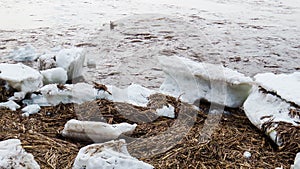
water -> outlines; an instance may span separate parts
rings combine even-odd
[[[157,55],[167,55],[174,53],[199,61],[218,63],[237,70],[250,76],[260,72],[288,73],[300,70],[300,5],[297,0],[278,0],[274,1],[260,0],[255,1],[249,0],[187,0],[183,2],[174,0],[154,0],[150,2],[145,0],[74,0],[60,1],[42,0],[37,2],[32,0],[19,1],[15,0],[8,1],[0,0],[0,53],[1,59],[16,47],[25,45],[30,42],[40,54],[54,47],[60,46],[64,47],[79,46],[86,48],[88,57],[96,60],[97,64],[96,68],[86,68],[85,78],[124,87],[131,83],[139,83],[145,86],[153,88],[158,87],[163,78],[163,74],[155,59]],[[113,21],[118,24],[114,30],[110,30],[108,21]],[[133,35],[138,32],[150,34],[150,38]]]

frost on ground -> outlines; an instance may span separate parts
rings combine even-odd
[[[112,140],[116,139],[123,134],[128,134],[132,133],[135,129],[137,125],[135,124],[132,125],[127,123],[113,124],[109,124],[101,122],[83,121],[74,120],[74,119],[67,122],[61,134],[65,137],[72,138],[78,140],[80,140],[98,142],[98,143]]]
[[[40,167],[36,161],[34,159],[33,155],[29,153],[25,153],[27,152],[22,148],[21,143],[21,141],[17,139],[11,139],[9,140],[1,141],[0,144],[0,168],[6,169],[10,168],[19,169],[39,169]]]
[[[170,56],[172,57],[160,56],[159,58],[159,62],[166,76],[166,78],[160,88],[160,92],[167,94],[177,97],[181,96],[182,100],[191,103],[193,103],[200,99],[204,99],[217,104],[224,105],[230,107],[237,107],[241,106],[249,94],[252,86],[252,79],[236,71],[226,68],[221,65],[218,65],[206,63],[198,63],[188,59],[182,57]]]
[[[7,82],[9,86],[19,91],[21,91],[25,93],[35,91],[44,84],[42,83],[43,79],[43,76],[36,70],[32,68],[21,63],[15,64],[11,64],[3,63],[1,64],[0,65],[0,79],[1,79]]]
[[[73,167],[73,169],[83,169],[81,168],[90,169],[102,168],[109,169],[121,169],[125,168],[136,169],[153,169],[154,167],[149,164],[143,162],[131,156],[130,155],[127,150],[125,140],[121,139],[121,140],[114,141],[110,141],[105,143],[99,144],[94,144],[81,148],[75,160]]]
[[[295,104],[300,96],[296,94],[300,89],[299,78],[299,74],[295,73],[287,75],[282,74],[280,75],[276,75],[267,73],[265,74],[259,74],[255,76],[256,80],[260,87],[255,87],[250,95],[247,99],[244,104],[244,109],[247,116],[252,123],[257,127],[265,132],[278,146],[282,146],[284,143],[280,135],[281,134],[278,130],[278,128],[289,125],[290,127],[294,126],[299,126],[300,122],[300,108],[299,104]],[[292,135],[291,138],[286,142],[292,141]]]

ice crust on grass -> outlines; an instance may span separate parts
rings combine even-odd
[[[65,137],[81,140],[85,140],[87,141],[91,140],[95,142],[103,142],[116,139],[122,134],[131,133],[134,131],[137,125],[135,124],[132,125],[127,123],[114,124],[110,124],[101,122],[85,121],[80,121],[73,119],[67,122],[61,134]]]
[[[1,64],[0,65],[0,79],[5,80],[9,85],[11,87],[19,91],[21,91],[25,93],[35,91],[44,84],[42,82],[43,80],[43,76],[36,70],[32,68],[21,63],[15,64],[11,64],[3,63]]]
[[[241,106],[249,94],[252,86],[252,79],[236,71],[224,67],[220,65],[211,64],[202,62],[198,63],[186,58],[175,56],[159,56],[158,60],[166,76],[165,80],[159,89],[162,93],[177,97],[181,96],[182,100],[192,104],[200,99],[204,99],[217,104],[224,105],[230,107],[237,107]]]
[[[88,145],[88,146],[81,148],[75,160],[73,167],[73,169],[84,169],[82,168],[89,169],[128,169],[126,168],[135,169],[153,169],[154,167],[149,164],[143,162],[133,157],[128,153],[125,140],[121,139],[121,140],[114,141],[110,141],[105,143]]]
[[[10,140],[1,141],[0,144],[0,168],[7,169],[11,168],[18,169],[40,169],[40,167],[36,161],[34,159],[33,155],[29,153],[28,153],[23,149],[21,145],[21,141],[17,139],[8,139]]]

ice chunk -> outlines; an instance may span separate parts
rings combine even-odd
[[[30,98],[31,99],[26,99],[22,101],[25,105],[39,104],[37,105],[42,106],[52,106],[52,104],[50,104],[46,98],[47,97],[42,96],[44,95],[37,94],[39,95],[33,94],[32,94]]]
[[[36,54],[35,49],[32,45],[28,44],[24,47],[22,47],[15,50],[11,53],[9,57],[16,61],[33,61],[37,59],[38,57],[37,52]]]
[[[129,103],[134,105],[146,107],[148,102],[148,98],[150,95],[155,93],[155,91],[148,89],[140,85],[136,84],[131,84],[131,85],[124,89],[121,89],[114,86],[108,86],[108,90],[112,93],[112,96],[107,95],[107,99],[109,99],[116,102],[124,102]]]
[[[82,76],[82,73],[85,60],[85,53],[82,48],[74,48],[76,47],[68,49],[63,49],[59,51],[56,57],[56,63],[58,67],[60,67],[64,68],[67,72],[68,76],[68,80],[71,80],[78,77]]]
[[[26,93],[22,92],[14,92],[14,96],[11,97],[7,100],[14,100],[19,101],[24,99],[26,95]]]
[[[288,74],[282,74],[276,75],[272,73],[268,73],[258,74],[254,77],[256,82],[265,89],[271,92],[275,92],[279,96],[287,101],[295,103],[295,104],[300,105],[300,72],[294,72],[296,73]]]
[[[296,155],[294,163],[291,167],[291,169],[299,169],[300,167],[300,153],[296,153],[298,154]]]
[[[23,108],[22,111],[24,112],[23,115],[23,116],[27,116],[28,117],[30,115],[38,113],[40,110],[41,109],[39,105],[35,104],[31,105],[29,105]]]
[[[57,105],[60,103],[65,103],[63,104],[72,103],[76,103],[80,104],[85,102],[88,101],[95,100],[97,96],[97,91],[92,85],[85,83],[78,83],[76,84],[67,84],[63,86],[59,87],[59,85],[55,84],[50,84],[43,87],[40,90],[42,94],[47,100],[49,104],[53,105]]]
[[[49,69],[42,71],[41,72],[42,76],[43,74],[43,81],[44,85],[57,83],[61,84],[65,84],[65,82],[66,82],[68,78],[66,70],[63,70],[65,69],[58,67],[60,68],[55,68]]]
[[[122,140],[114,141],[110,141],[105,143],[99,144],[94,144],[81,148],[75,160],[73,167],[73,169],[84,169],[82,168],[89,169],[128,169],[126,168],[135,169],[153,169],[154,167],[149,164],[143,162],[131,156],[130,155],[127,150],[125,140],[121,139]]]
[[[36,91],[37,89],[43,85],[42,80],[43,80],[43,76],[37,71],[36,70],[25,65],[20,63],[18,64],[11,64],[3,63],[1,64],[0,65],[0,79],[4,80],[13,88],[19,91],[21,91],[25,93],[30,92]]]
[[[40,167],[36,161],[34,159],[33,155],[29,153],[28,153],[22,148],[20,140],[16,139],[11,139],[9,140],[1,141],[0,144],[0,168],[6,169],[10,168],[21,169],[39,169]]]
[[[281,146],[282,143],[280,139],[277,137],[278,135],[277,131],[275,130],[277,126],[276,122],[282,122],[289,123],[297,127],[300,123],[300,117],[291,115],[291,113],[293,110],[297,111],[297,108],[292,105],[293,104],[287,102],[279,97],[270,93],[267,93],[258,87],[254,87],[252,92],[247,99],[244,104],[244,110],[248,118],[254,125],[260,129],[263,129],[263,124],[271,122],[275,124],[270,126],[269,126],[265,132],[277,145]]]
[[[84,121],[80,121],[72,119],[73,120],[70,120],[66,123],[62,133],[63,136],[80,140],[91,140],[95,142],[103,142],[111,140],[116,139],[122,134],[129,133],[133,132],[137,125],[135,124],[132,125],[127,123],[113,124],[113,125],[101,122]]]
[[[243,155],[245,158],[250,158],[251,157],[251,153],[249,151],[245,151]]]
[[[9,100],[9,101],[1,103],[0,102],[0,107],[4,107],[9,109],[13,111],[15,111],[21,107],[18,105],[18,104],[11,100]]]
[[[166,76],[166,78],[162,85],[161,84],[160,90],[162,93],[177,97],[181,96],[181,99],[189,103],[193,103],[200,99],[205,99],[211,102],[223,105],[230,107],[237,107],[241,106],[249,94],[252,86],[253,82],[251,78],[244,75],[228,68],[223,67],[222,65],[218,65],[206,63],[201,63],[195,62],[189,59],[175,56],[160,56],[158,59],[161,66]]]
[[[56,61],[55,55],[57,54],[53,53],[48,53],[46,54],[45,54],[39,57],[38,62],[39,70],[45,70],[49,69],[54,68],[57,66]]]
[[[175,111],[174,107],[168,104],[168,106],[163,106],[163,108],[159,109],[156,110],[158,116],[162,116],[171,118],[175,118]]]

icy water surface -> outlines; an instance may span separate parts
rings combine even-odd
[[[260,72],[271,72],[278,73],[300,71],[300,3],[296,0],[276,0],[272,1],[264,0],[187,0],[183,1],[171,0],[154,0],[150,1],[142,0],[74,0],[58,1],[42,0],[38,1],[28,0],[19,1],[15,0],[8,1],[0,0],[0,55],[2,59],[16,47],[20,47],[30,43],[36,48],[38,53],[42,53],[54,47],[60,46],[65,47],[76,46],[86,48],[88,58],[96,61],[96,67],[86,69],[86,80],[95,80],[103,83],[124,86],[134,82],[145,86],[154,88],[159,86],[163,78],[163,74],[155,58],[159,55],[167,55],[178,54],[196,60],[223,64],[223,65],[237,70],[250,76]],[[110,28],[109,21],[113,21],[116,25],[112,31]]]

